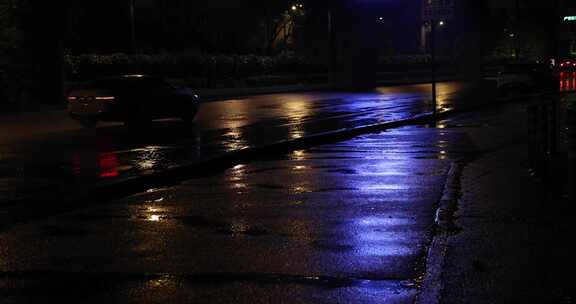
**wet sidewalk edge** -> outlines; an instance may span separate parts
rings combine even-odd
[[[454,214],[457,210],[458,206],[458,201],[461,195],[462,188],[460,182],[463,171],[467,161],[457,161],[452,163],[448,172],[442,195],[437,208],[434,221],[434,230],[430,241],[425,259],[426,270],[423,276],[418,293],[416,297],[415,304],[438,304],[441,298],[441,292],[444,286],[442,276],[445,266],[449,238],[455,231]]]

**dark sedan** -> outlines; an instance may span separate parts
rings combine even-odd
[[[180,118],[187,122],[193,121],[198,111],[199,105],[199,97],[188,88],[175,86],[158,77],[139,75],[125,75],[116,77],[105,78],[90,82],[71,91],[68,95],[68,111],[71,117],[77,120],[85,127],[93,127],[100,121],[121,121],[127,124],[141,124],[155,119],[172,118]]]

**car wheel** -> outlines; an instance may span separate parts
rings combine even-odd
[[[91,129],[95,127],[97,125],[98,121],[93,119],[82,119],[81,121],[80,119],[80,124],[86,129]]]

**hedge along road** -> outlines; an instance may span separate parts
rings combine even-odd
[[[47,193],[59,193],[63,190],[98,183],[110,183],[116,180],[147,175],[226,153],[282,141],[301,138],[324,132],[375,124],[408,118],[431,111],[429,84],[377,88],[370,92],[343,93],[339,92],[300,93],[265,95],[203,103],[195,125],[188,127],[176,120],[156,122],[146,129],[130,130],[119,124],[104,124],[91,131],[84,131],[62,113],[45,118],[38,115],[33,119],[27,119],[26,115],[13,119],[4,119],[2,129],[11,133],[7,140],[0,140],[0,198],[7,201],[31,198],[45,198]],[[472,99],[471,95],[478,97],[477,90],[456,82],[446,82],[439,85],[439,109],[444,110],[470,106],[472,102],[482,102],[490,99],[480,98]]]

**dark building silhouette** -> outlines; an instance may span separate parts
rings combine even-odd
[[[576,37],[575,22],[565,21],[564,17],[576,15],[576,1],[562,0],[545,1],[533,0],[498,0],[476,1],[452,0],[421,0],[422,10],[421,50],[429,49],[430,28],[429,24],[430,12],[434,8],[441,13],[436,19],[437,24],[442,21],[442,26],[437,26],[438,52],[446,56],[458,56],[469,37],[474,36],[481,41],[485,57],[492,58],[507,58],[515,60],[521,60],[542,61],[551,58],[572,56],[576,55]],[[447,18],[441,15],[450,15]]]

